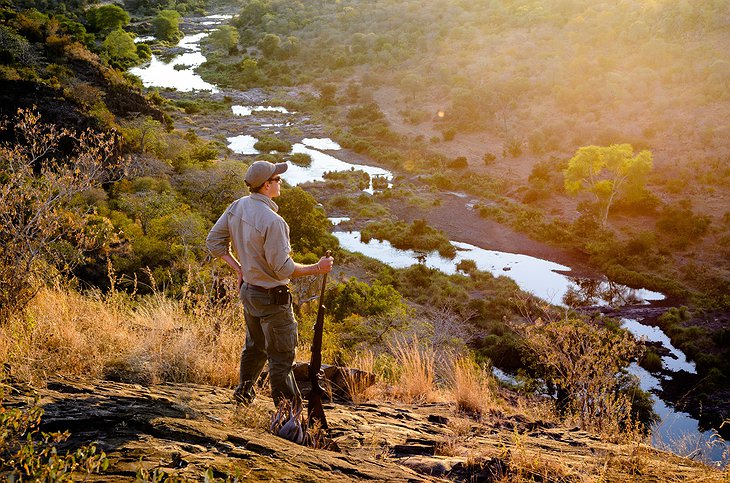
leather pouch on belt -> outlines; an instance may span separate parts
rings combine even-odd
[[[270,289],[270,304],[281,305],[287,305],[291,300],[291,295],[287,286],[280,286]]]

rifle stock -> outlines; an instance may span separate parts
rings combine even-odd
[[[314,331],[308,375],[311,383],[311,390],[309,394],[307,407],[308,411],[308,424],[310,427],[318,421],[321,428],[327,429],[327,423],[322,403],[322,397],[324,391],[320,384],[320,374],[322,359],[321,355],[324,317],[324,299],[327,277],[327,272],[323,276],[316,322],[314,327]],[[326,254],[327,258],[331,255],[331,251],[327,250]]]

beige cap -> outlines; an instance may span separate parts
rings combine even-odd
[[[245,176],[246,183],[252,188],[257,188],[265,183],[269,179],[274,176],[285,172],[288,168],[288,163],[276,163],[276,164],[266,161],[255,161],[248,169]]]

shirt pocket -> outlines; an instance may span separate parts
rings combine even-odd
[[[297,343],[298,336],[297,329],[297,324],[295,323],[282,327],[272,327],[273,336],[274,348],[277,352],[290,352],[295,350]]]

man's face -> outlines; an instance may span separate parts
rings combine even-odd
[[[281,187],[281,176],[277,175],[268,180],[265,185],[263,190],[264,194],[270,197],[270,198],[274,198],[280,196],[281,192],[280,193]]]

